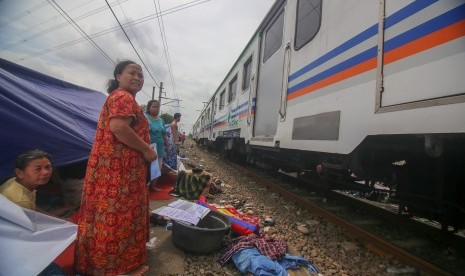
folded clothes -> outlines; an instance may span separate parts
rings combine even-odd
[[[218,212],[223,214],[227,216],[231,222],[231,231],[235,234],[242,236],[247,235],[254,233],[259,233],[259,229],[260,229],[258,224],[260,219],[254,216],[244,214],[240,212],[231,206],[218,206],[214,204],[207,203],[205,197],[201,196],[197,202],[199,204],[210,209]]]

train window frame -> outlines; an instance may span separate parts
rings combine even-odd
[[[219,109],[222,110],[224,108],[225,104],[226,89],[224,89],[220,94],[220,98]]]
[[[243,94],[250,86],[252,71],[252,61],[253,56],[251,55],[246,61],[243,66],[243,70],[242,89]]]
[[[304,12],[300,5],[305,0],[298,0],[296,11],[295,33],[294,34],[294,50],[299,50],[310,42],[318,33],[321,27],[322,15],[322,0],[306,0],[307,2],[312,1],[318,2],[319,9],[316,13],[314,12],[316,8],[314,8],[305,15],[309,15],[313,16],[314,14],[318,14],[320,18],[317,18],[318,25],[309,32],[304,34],[310,34],[304,39],[300,40],[298,39],[299,31],[299,26],[305,26],[308,28],[302,28],[302,30],[309,30],[308,26],[311,25],[308,21],[303,22],[299,17],[299,12]],[[312,18],[314,17],[309,17]]]
[[[229,83],[228,87],[229,87],[228,99],[228,103],[231,103],[236,98],[237,90],[238,75],[236,74],[231,80]],[[233,89],[233,85],[234,83],[235,87]]]
[[[280,49],[283,44],[284,34],[284,24],[285,20],[284,15],[284,8],[280,8],[282,9],[278,12],[269,25],[264,31],[264,36],[263,34],[264,39],[263,56],[262,62],[265,63],[270,58]],[[281,38],[279,44],[268,44],[268,42],[273,42],[268,39],[268,37],[269,31],[273,28],[278,21],[279,18],[281,22],[281,28],[277,28],[281,31],[280,34]],[[275,46],[274,47],[270,49],[271,46]]]

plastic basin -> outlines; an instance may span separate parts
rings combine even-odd
[[[195,254],[207,254],[220,250],[224,236],[230,231],[231,223],[227,217],[215,211],[210,211],[196,226],[187,224],[179,221],[172,221],[172,243],[178,248],[187,252]]]

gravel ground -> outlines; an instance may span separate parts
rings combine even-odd
[[[372,253],[347,237],[343,233],[337,226],[312,213],[301,209],[292,202],[287,202],[282,198],[253,182],[249,177],[240,175],[217,154],[206,150],[191,140],[186,140],[185,146],[181,151],[187,158],[186,162],[200,166],[212,174],[221,188],[224,192],[213,196],[207,201],[218,204],[229,204],[242,206],[241,211],[261,218],[261,230],[268,236],[284,239],[287,243],[288,253],[292,255],[302,256],[308,260],[324,275],[387,275],[400,274],[407,267],[391,256],[379,256]],[[231,260],[223,268],[217,264],[218,254],[199,256],[186,254],[185,275],[237,275],[242,275],[235,267]],[[275,225],[266,227],[262,223],[267,217],[275,220]]]

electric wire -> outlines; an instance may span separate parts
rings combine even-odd
[[[162,39],[164,49],[165,57],[167,61],[168,66],[171,80],[174,91],[176,91],[176,87],[173,75],[173,71],[172,66],[167,39],[166,38],[166,34],[164,26],[163,17],[162,15],[161,15],[157,17],[159,23],[159,27]],[[155,3],[155,0],[154,1],[155,9],[156,13],[162,14],[161,13],[161,8],[160,4],[158,0]],[[157,2],[158,4],[158,9],[157,6]]]
[[[147,67],[145,63],[141,57],[137,50],[134,46],[132,42],[124,29],[116,15],[113,10],[109,4],[107,0],[105,0],[109,8],[115,19],[118,23],[121,29],[125,35],[130,44],[142,63],[149,74],[157,87],[159,88],[160,87],[159,85],[150,71]]]
[[[164,49],[165,58],[167,62],[169,72],[175,98],[176,99],[177,99],[175,82],[174,79],[172,65],[169,53],[168,42],[167,42],[165,30],[162,17],[161,15],[157,17],[159,24],[158,24],[161,35],[163,45]],[[154,0],[154,4],[156,13],[161,14],[161,8],[160,4],[158,0],[156,1]],[[157,4],[158,2],[158,6],[157,8]]]
[[[55,1],[56,0],[48,0],[49,4],[59,13],[82,35],[86,38],[87,41],[102,55],[112,64],[114,65],[115,63],[108,55],[93,39],[88,36],[86,32],[79,27],[76,23]]]
[[[29,9],[26,10],[19,14],[15,15],[10,18],[9,22],[3,25],[0,25],[0,29],[1,28],[8,26],[12,23],[16,22],[18,20],[23,17],[31,14],[32,12],[30,11],[38,10],[48,5],[47,1],[45,1],[36,5],[35,5]]]
[[[147,56],[145,52],[143,46],[142,48],[142,44],[138,38],[134,29],[131,25],[130,28],[133,35],[136,40],[136,41],[139,46],[145,59],[150,61],[150,60]],[[127,16],[122,6],[121,5],[120,1],[118,0],[118,3],[121,10],[127,22],[129,21]],[[155,71],[152,65],[152,63],[149,63],[150,66],[153,71]],[[158,82],[161,82],[159,81],[161,80],[157,79]]]
[[[27,42],[32,39],[39,37],[60,29],[69,25],[70,24],[67,20],[66,22],[56,25],[50,27],[46,29],[32,34],[28,36],[15,41],[11,43],[1,47],[1,48],[6,50],[11,48],[19,44]],[[99,12],[107,10],[107,6],[105,5],[76,17],[74,17],[74,21],[77,22],[80,20],[95,14]],[[27,33],[48,22],[54,20],[59,16],[53,16],[55,17],[50,17],[43,21],[38,22],[26,30],[12,38],[16,38],[23,33]],[[78,9],[90,3],[95,2],[92,0],[90,0],[73,8],[68,10],[68,12]],[[122,3],[128,1],[130,0],[123,0]]]
[[[206,2],[213,1],[211,0],[196,0],[191,2],[187,3],[168,9],[160,14],[152,14],[127,23],[122,25],[125,27],[131,26],[145,22],[153,19],[159,16],[166,15],[189,8]],[[53,31],[55,31],[68,25],[69,23],[64,23],[54,26],[25,38],[23,38],[17,41],[2,47],[1,48],[5,50],[12,48],[14,46],[27,42],[32,39],[38,37],[45,35]],[[56,46],[56,48],[51,48],[44,50],[44,53],[39,53],[39,55],[52,51],[60,49],[64,46],[64,47],[82,42],[85,39],[79,39],[64,43],[60,45]],[[106,10],[107,6],[103,8],[101,7],[92,11],[82,15],[75,18],[75,22],[88,17],[95,14],[101,11]],[[115,31],[119,30],[119,26],[115,26],[110,28],[91,35],[89,35],[93,38]],[[121,2],[123,3],[130,0],[125,0]],[[33,55],[30,57],[34,57],[37,55]]]

